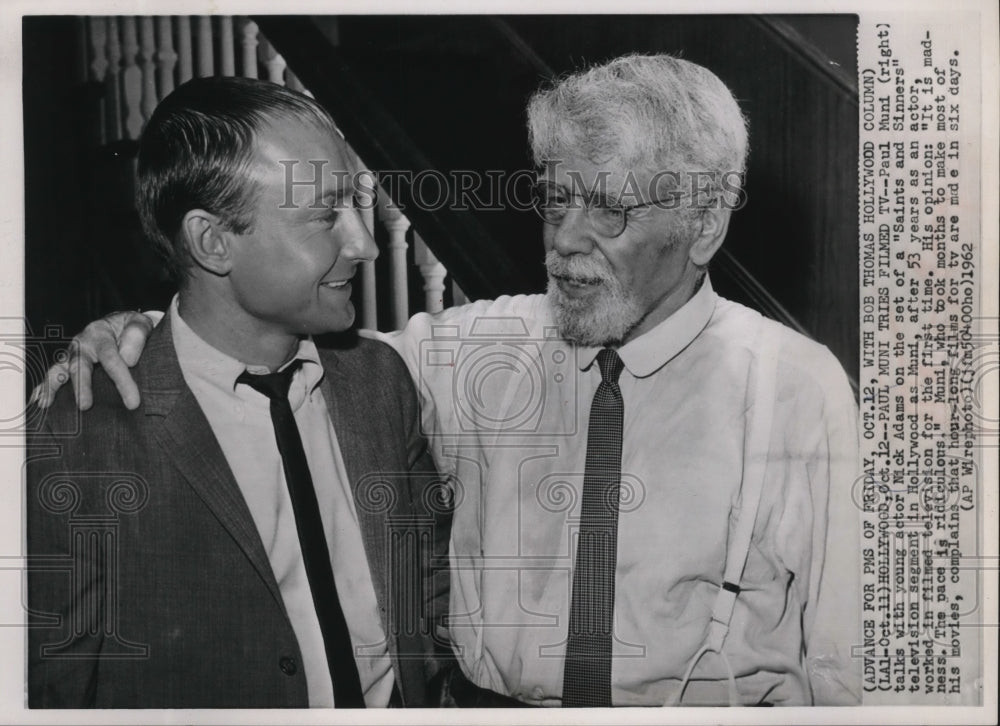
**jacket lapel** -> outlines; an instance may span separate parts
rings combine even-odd
[[[329,411],[353,494],[363,542],[396,680],[405,702],[413,703],[417,700],[410,692],[413,676],[408,672],[404,674],[399,657],[399,626],[389,562],[389,517],[396,501],[407,493],[396,488],[393,495],[383,498],[379,489],[383,482],[394,485],[382,471],[382,462],[374,443],[384,438],[385,432],[375,426],[367,387],[358,383],[367,380],[360,370],[354,376],[347,370],[334,352],[320,351],[326,374],[320,386]]]
[[[160,425],[152,425],[152,436],[163,449],[166,456],[231,536],[264,581],[284,613],[284,604],[266,553],[248,507],[215,436],[194,395],[185,383],[173,344],[169,313],[151,335],[140,363],[142,375],[139,385],[146,417],[161,419]]]
[[[387,534],[388,530],[387,507],[373,505],[374,496],[367,488],[381,478],[380,458],[373,443],[383,435],[371,426],[370,407],[365,399],[365,391],[358,386],[358,379],[348,378],[336,356],[323,351],[321,355],[326,373],[321,386],[334,428],[353,494],[364,546],[378,601],[383,608],[389,603]]]
[[[213,432],[196,399],[184,381],[173,344],[169,315],[153,330],[136,371],[146,417],[161,419],[162,424],[152,426],[152,434],[172,463],[245,553],[284,613],[284,605],[266,553],[249,510]],[[395,610],[389,563],[389,519],[393,505],[377,506],[377,489],[367,488],[387,480],[376,444],[386,435],[373,420],[367,388],[358,382],[366,380],[361,370],[352,376],[334,353],[320,351],[325,373],[321,386],[337,438],[354,497],[358,521],[395,675],[405,702],[420,704],[420,698],[410,690],[421,677],[421,664],[410,660],[401,668],[398,637],[400,631]],[[397,499],[409,493],[398,486],[394,492]]]

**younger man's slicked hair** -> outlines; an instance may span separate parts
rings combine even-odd
[[[255,136],[267,125],[296,120],[306,121],[336,134],[332,118],[315,100],[279,85],[265,81],[235,77],[209,77],[192,80],[178,87],[157,106],[140,139],[137,168],[136,205],[144,231],[164,259],[172,278],[183,286],[186,270],[194,263],[179,230],[185,214],[193,209],[202,209],[219,217],[230,231],[241,234],[252,231],[254,223],[253,210],[258,192],[251,170],[256,150]]]

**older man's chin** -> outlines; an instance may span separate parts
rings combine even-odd
[[[546,293],[561,335],[565,339],[586,347],[619,346],[641,320],[643,315],[636,302],[626,295],[603,292],[582,298],[572,298],[563,293],[551,280]]]

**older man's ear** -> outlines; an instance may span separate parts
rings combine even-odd
[[[703,210],[700,219],[701,229],[689,251],[689,257],[692,263],[698,267],[706,267],[722,245],[727,233],[731,212],[729,208],[715,207]]]

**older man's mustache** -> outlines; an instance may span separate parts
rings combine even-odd
[[[606,283],[612,281],[613,277],[605,264],[596,258],[578,256],[564,257],[553,250],[547,253],[545,263],[548,275],[552,277],[566,279],[587,284]]]

